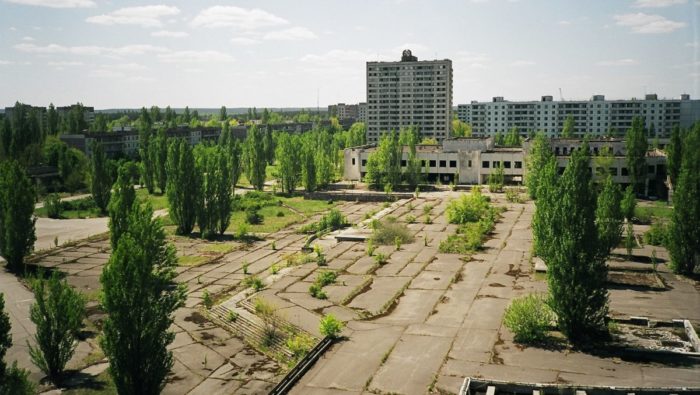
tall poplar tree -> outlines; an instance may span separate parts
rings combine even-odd
[[[302,174],[302,166],[301,153],[302,149],[300,137],[286,133],[282,133],[278,135],[276,151],[276,156],[279,164],[278,169],[278,178],[284,192],[289,194],[293,193],[301,178]]]
[[[122,165],[118,170],[118,174],[117,181],[115,182],[108,207],[109,217],[110,241],[112,249],[116,248],[119,238],[126,232],[128,225],[127,221],[128,215],[135,200],[135,191],[132,182],[132,175],[128,165]]]
[[[155,176],[157,185],[163,195],[166,192],[167,180],[167,170],[168,140],[166,133],[165,128],[159,128],[156,139],[154,156],[155,168]]]
[[[170,208],[169,211],[170,217],[177,226],[176,233],[180,235],[186,235],[191,233],[196,223],[200,199],[200,175],[196,167],[194,158],[191,146],[187,142],[182,139],[176,139],[171,142],[168,153],[167,182],[166,192]]]
[[[674,272],[689,275],[694,273],[700,265],[700,211],[700,123],[696,123],[684,140],[682,163],[673,197],[674,205],[669,237],[669,248],[671,255],[671,267]]]
[[[23,167],[16,160],[7,160],[0,163],[0,255],[7,261],[8,269],[17,272],[23,269],[23,258],[32,251],[36,240],[35,229],[36,218],[34,216],[34,211],[36,196],[34,185],[27,175]]]
[[[106,155],[101,144],[93,141],[92,148],[91,167],[90,190],[94,200],[101,213],[106,213],[109,202],[112,187]]]
[[[256,125],[252,125],[248,130],[245,144],[246,160],[246,174],[249,181],[256,190],[263,191],[266,174],[267,160],[265,150],[265,146],[263,133],[258,128]]]
[[[596,225],[598,229],[601,251],[606,257],[610,251],[618,245],[621,239],[623,226],[624,216],[621,207],[622,193],[618,184],[613,182],[612,176],[608,175],[603,182],[603,187],[597,198],[596,217]]]
[[[184,285],[174,285],[176,259],[174,247],[167,243],[160,219],[154,219],[151,206],[142,207],[136,202],[125,220],[128,225],[126,231],[120,238],[101,276],[102,291],[100,301],[107,316],[104,322],[100,344],[110,363],[109,372],[119,394],[133,395],[140,394],[159,394],[164,387],[166,378],[173,364],[172,352],[167,349],[176,336],[169,329],[172,324],[174,311],[184,304],[185,296]]]
[[[644,192],[647,173],[646,156],[648,145],[644,129],[644,123],[642,117],[635,117],[632,123],[632,127],[627,132],[625,140],[626,146],[626,156],[631,186],[633,185],[635,192],[642,195]]]
[[[527,172],[526,173],[525,182],[528,189],[528,193],[532,199],[537,199],[537,191],[539,187],[541,175],[544,170],[545,166],[554,156],[548,140],[543,132],[538,132],[530,146],[526,159]]]
[[[675,188],[676,184],[681,168],[683,149],[683,142],[682,133],[679,125],[675,125],[672,130],[670,142],[666,149],[667,159],[667,166],[672,188]]]
[[[605,319],[608,309],[607,277],[606,254],[601,253],[601,245],[595,222],[596,196],[592,181],[588,143],[584,143],[580,148],[574,151],[566,168],[559,180],[556,193],[559,197],[551,209],[550,225],[551,231],[547,240],[543,258],[547,266],[547,277],[550,295],[549,304],[557,316],[558,327],[571,341],[578,342],[605,329]]]

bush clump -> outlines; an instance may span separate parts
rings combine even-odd
[[[645,244],[656,246],[667,246],[669,238],[669,231],[668,226],[662,223],[653,223],[648,231],[644,234],[643,239]]]
[[[547,304],[544,296],[536,294],[532,294],[514,300],[506,310],[504,320],[506,327],[514,333],[514,341],[521,343],[536,343],[545,340],[551,323],[554,319],[554,315]]]
[[[62,209],[62,204],[58,195],[54,193],[47,196],[45,200],[44,205],[46,208],[47,215],[49,218],[58,219],[61,217]]]
[[[474,188],[470,194],[463,194],[459,199],[453,200],[450,202],[447,208],[447,217],[449,222],[455,224],[463,224],[471,222],[475,222],[482,218],[490,209],[489,201],[481,192],[479,188]]]
[[[448,221],[451,223],[460,224],[456,234],[448,236],[448,238],[440,243],[439,250],[444,253],[468,254],[480,248],[486,235],[490,233],[493,229],[500,213],[500,209],[491,206],[488,198],[482,195],[479,189],[473,189],[471,194],[463,196],[459,199],[451,201],[447,209]]]
[[[337,273],[333,271],[324,270],[319,272],[316,279],[314,283],[310,286],[309,291],[312,297],[319,299],[327,299],[327,294],[321,289],[325,286],[335,283],[337,277]]]
[[[298,334],[294,336],[289,338],[286,343],[287,348],[291,351],[293,360],[296,361],[300,360],[313,348],[314,344],[314,340],[309,336],[305,334]]]
[[[413,242],[413,236],[405,224],[397,222],[395,218],[389,217],[382,221],[377,221],[372,224],[373,231],[371,239],[374,245],[395,245],[398,239],[402,245]]]
[[[249,205],[245,210],[245,217],[247,223],[252,225],[261,224],[263,221],[263,216],[259,212],[260,206],[256,205]]]
[[[329,314],[323,317],[320,322],[320,326],[319,330],[323,335],[334,339],[338,337],[344,326],[344,324],[333,315]]]
[[[338,209],[331,209],[328,213],[321,218],[318,222],[314,223],[308,224],[302,227],[300,231],[303,233],[312,233],[333,231],[347,226],[347,220]]]

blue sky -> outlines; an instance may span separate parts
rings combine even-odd
[[[337,102],[365,101],[365,61],[399,59],[402,48],[410,48],[419,59],[450,58],[454,63],[454,104],[500,96],[514,100],[537,99],[542,95],[559,96],[559,87],[566,99],[586,99],[596,93],[611,98],[641,97],[645,92],[673,98],[685,92],[700,99],[700,43],[698,21],[700,0],[413,0],[157,1],[49,0],[0,0],[0,106],[8,106],[17,100],[38,105],[64,105],[78,101],[100,108],[151,106],[236,107],[271,107],[316,106],[317,98],[321,106]]]

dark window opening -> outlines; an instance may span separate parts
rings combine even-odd
[[[456,168],[457,166],[457,162],[455,160],[451,160],[450,162],[449,160],[449,167],[452,168]]]
[[[522,162],[520,161],[516,161],[514,162],[514,166],[517,170],[518,169],[522,168]]]
[[[447,165],[447,164],[445,160],[440,160],[439,163],[439,167],[443,168],[448,166]]]
[[[490,163],[487,161],[483,161],[482,164],[482,168],[489,168],[490,166],[489,167]]]

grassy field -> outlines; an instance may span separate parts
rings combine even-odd
[[[319,213],[328,211],[334,207],[335,207],[335,203],[328,203],[327,201],[319,200],[307,200],[302,197],[294,197],[290,198],[279,198],[284,204],[307,216]]]
[[[670,219],[673,211],[673,208],[669,206],[664,202],[658,201],[649,206],[642,206],[638,205],[635,209],[635,216],[639,218],[649,218],[653,217],[659,219]]]
[[[253,225],[247,224],[248,231],[252,233],[272,233],[280,230],[292,224],[302,221],[305,218],[285,207],[277,206],[267,206],[260,209],[259,213],[263,218],[263,223]],[[229,228],[229,232],[236,232],[239,225],[245,221],[246,214],[242,211],[235,211],[231,217]]]
[[[92,218],[105,216],[100,213],[98,208],[93,205],[91,196],[86,198],[62,203],[71,206],[73,208],[61,211],[61,218],[65,219]],[[166,195],[149,195],[147,189],[138,189],[136,192],[136,198],[143,203],[150,202],[154,211],[168,208],[168,203]],[[48,216],[46,208],[42,206],[42,208],[35,209],[35,216],[45,218]],[[80,202],[84,202],[83,209],[79,209],[76,207],[81,206]]]

